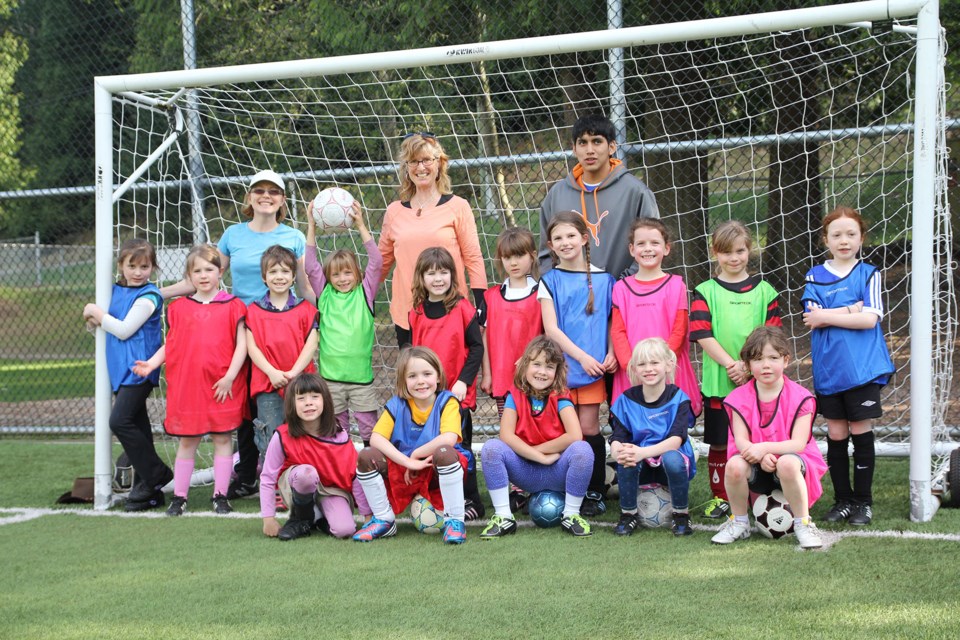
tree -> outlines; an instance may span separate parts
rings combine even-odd
[[[112,0],[23,0],[14,18],[15,33],[27,41],[29,56],[16,75],[16,86],[23,95],[22,104],[30,106],[21,113],[23,121],[23,142],[20,160],[34,171],[29,187],[72,187],[92,184],[94,175],[94,145],[93,76],[125,72],[132,23],[123,3]],[[31,200],[11,223],[20,233],[38,230],[47,241],[94,226],[94,205],[92,196],[74,198],[41,198]]]
[[[22,130],[20,114],[21,95],[15,90],[14,83],[16,74],[27,58],[27,46],[23,39],[9,29],[9,21],[17,0],[0,0],[0,23],[4,27],[0,37],[0,190],[15,190],[23,188],[31,179],[33,172],[23,166],[18,155],[22,145]],[[18,208],[16,204],[0,201],[0,235],[24,233],[11,218],[12,211]]]

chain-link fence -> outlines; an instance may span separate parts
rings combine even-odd
[[[322,0],[299,2],[209,0],[201,3],[127,0],[0,0],[0,21],[4,27],[0,54],[0,237],[12,238],[0,246],[0,427],[93,426],[93,338],[85,332],[79,315],[84,304],[93,300],[93,187],[94,164],[92,84],[93,76],[183,68],[184,64],[205,67],[520,38],[655,23],[663,23],[809,6],[800,0],[754,0],[719,4],[705,0],[565,1],[516,3],[499,0],[455,2],[432,0],[415,3],[345,3]],[[960,17],[960,3],[945,3],[941,15],[951,43]],[[192,11],[196,17],[185,55],[181,15]],[[948,94],[949,115],[960,115],[960,89]],[[960,66],[947,62],[948,84]],[[573,111],[559,116],[569,124],[576,115]]]

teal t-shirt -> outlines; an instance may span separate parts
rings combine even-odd
[[[289,226],[281,224],[273,230],[263,233],[250,230],[249,223],[245,222],[228,227],[218,243],[218,249],[230,259],[230,269],[232,288],[232,294],[248,305],[266,294],[267,288],[261,276],[260,263],[262,255],[267,248],[274,245],[279,245],[292,250],[299,260],[305,253],[305,237],[303,233]]]

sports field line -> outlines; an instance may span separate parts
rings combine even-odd
[[[47,516],[64,516],[133,518],[164,519],[168,517],[163,511],[137,512],[127,512],[110,510],[104,511],[80,508],[0,508],[0,526],[21,523]],[[825,550],[843,538],[878,538],[928,540],[960,543],[960,534],[886,530],[821,531]],[[250,512],[236,512],[225,515],[219,515],[211,511],[186,512],[181,518],[204,518],[260,520],[259,514]],[[693,528],[698,531],[713,532],[718,530],[720,526],[712,525],[693,524]],[[609,529],[616,525],[612,522],[594,522],[591,527]],[[469,527],[478,528],[486,526],[485,520],[466,523]],[[522,527],[533,527],[533,522],[520,520],[517,524]],[[411,524],[410,518],[397,518],[399,524]],[[279,519],[285,518],[285,514],[278,514]],[[357,517],[358,522],[362,522],[362,518]]]

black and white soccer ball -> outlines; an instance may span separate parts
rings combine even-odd
[[[781,490],[776,489],[770,494],[758,494],[753,503],[752,509],[758,531],[766,537],[776,539],[793,532],[794,528],[794,515]]]
[[[609,497],[619,496],[619,492],[617,470],[617,462],[609,460],[606,463],[604,485],[605,483],[606,495]]]

